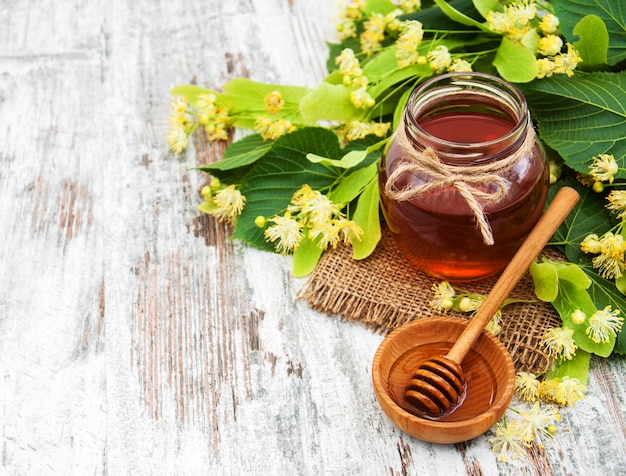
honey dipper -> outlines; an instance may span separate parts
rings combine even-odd
[[[575,205],[579,198],[577,191],[569,187],[562,187],[507,266],[478,310],[459,338],[445,356],[430,358],[420,365],[408,382],[405,394],[406,401],[429,417],[435,419],[443,416],[455,408],[464,392],[465,380],[461,364],[473,345],[513,288],[525,273],[532,262],[551,238],[565,218]]]

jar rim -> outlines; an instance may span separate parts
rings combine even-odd
[[[412,92],[408,100],[404,116],[417,131],[433,143],[445,147],[451,147],[469,151],[494,145],[518,138],[530,122],[530,118],[526,99],[518,88],[504,79],[489,74],[478,72],[452,72],[435,76],[418,85]],[[473,143],[451,141],[434,135],[425,130],[419,123],[420,118],[410,112],[414,112],[414,106],[420,96],[432,89],[430,101],[434,101],[437,92],[441,92],[445,86],[459,90],[463,87],[472,86],[467,90],[482,91],[510,106],[510,117],[516,122],[513,128],[507,133],[497,138],[488,141]]]

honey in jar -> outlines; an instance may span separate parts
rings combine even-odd
[[[525,99],[514,86],[496,77],[480,73],[452,73],[434,77],[414,90],[408,101],[401,121],[383,156],[380,175],[383,212],[399,248],[407,259],[420,269],[433,276],[451,281],[471,281],[489,276],[504,268],[541,215],[547,194],[549,174],[546,156],[535,134]]]

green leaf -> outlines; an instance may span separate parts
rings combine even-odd
[[[224,84],[223,88],[225,93],[230,96],[241,98],[248,98],[249,101],[259,105],[261,101],[263,109],[265,105],[264,99],[267,94],[275,91],[279,91],[285,103],[298,104],[302,97],[308,93],[309,89],[305,87],[282,85],[258,82],[247,78],[234,78]]]
[[[368,166],[352,172],[346,177],[342,179],[339,183],[329,194],[329,198],[335,203],[349,203],[362,193],[365,188],[370,182],[378,177],[378,172],[379,162],[377,161]]]
[[[518,83],[526,83],[531,81],[536,77],[538,70],[536,58],[534,52],[523,46],[515,43],[507,38],[503,38],[495,57],[493,63],[500,75],[505,79],[511,82]]]
[[[469,16],[458,10],[443,0],[434,0],[435,4],[452,20],[463,25],[470,26],[477,28],[484,31],[489,31],[487,27],[483,24],[475,20]]]
[[[559,153],[568,166],[581,173],[588,174],[592,158],[599,154],[612,154],[621,168],[615,178],[626,178],[626,83],[626,72],[616,73],[584,73],[580,72],[570,78],[565,75],[557,75],[520,86],[537,121],[541,137],[548,145]]]
[[[584,271],[578,265],[572,264],[558,264],[557,262],[556,267],[559,282],[566,281],[572,284],[575,288],[582,289],[587,289],[592,285],[592,281]]]
[[[301,100],[299,105],[301,115],[306,124],[314,125],[319,121],[347,121],[356,120],[363,116],[364,113],[355,107],[350,100],[350,94],[352,90],[343,84],[331,84],[326,82],[322,82],[307,93]]]
[[[190,103],[195,103],[199,95],[211,93],[214,92],[206,88],[195,85],[178,85],[173,88],[169,93],[173,96],[182,96],[186,98]]]
[[[249,165],[253,163],[265,155],[272,147],[273,141],[264,141],[259,134],[253,134],[244,137],[239,140],[234,142],[227,147],[222,160],[206,166],[201,167],[201,170],[210,173],[214,171],[225,171]]]
[[[588,377],[591,354],[578,349],[575,356],[570,360],[560,360],[555,363],[555,368],[550,370],[546,375],[546,379],[561,378],[566,376],[578,379],[582,385],[587,385],[588,381]]]
[[[307,154],[307,159],[314,163],[321,163],[325,165],[330,165],[343,168],[351,168],[361,163],[368,156],[368,150],[353,150],[348,152],[339,159],[330,159],[326,157],[322,157],[312,153]]]
[[[292,273],[294,277],[304,277],[313,272],[323,252],[323,250],[317,246],[315,241],[311,240],[306,234],[293,254],[292,267]]]
[[[485,19],[490,11],[503,11],[503,6],[499,0],[474,0],[473,3],[475,7]]]
[[[586,70],[591,70],[599,66],[606,65],[609,41],[609,36],[604,21],[596,15],[586,15],[574,28],[573,33],[579,36],[580,40],[573,43],[573,45],[583,60],[578,68]]]
[[[363,229],[364,235],[361,240],[355,240],[352,245],[353,247],[353,258],[358,260],[366,258],[373,252],[381,238],[381,232],[379,212],[379,187],[377,177],[369,183],[359,198],[353,218],[354,222]]]
[[[607,59],[609,65],[615,65],[626,59],[626,11],[621,0],[553,0],[552,3],[555,9],[555,12],[560,21],[560,28],[566,38],[573,44],[575,37],[574,29],[580,20],[587,15],[597,15],[604,21],[609,37],[609,45]]]
[[[257,216],[271,217],[283,213],[289,204],[294,193],[304,184],[308,184],[315,190],[326,191],[339,177],[341,169],[318,164],[312,164],[305,156],[310,152],[321,156],[339,158],[343,153],[336,135],[327,129],[321,128],[303,128],[277,139],[268,153],[254,163],[241,181],[240,191],[247,199],[246,205],[242,213],[238,218],[232,238],[242,240],[251,246],[272,251],[274,247],[265,241],[262,230],[254,222]]]
[[[547,302],[552,302],[556,299],[559,290],[558,283],[558,276],[556,267],[552,263],[546,262],[541,263],[533,262],[530,267],[529,270],[533,279],[535,288],[535,293],[538,299]]]

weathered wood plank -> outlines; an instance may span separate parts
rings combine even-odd
[[[332,39],[334,2],[297,0],[178,1],[172,2],[105,0],[92,2],[35,0],[0,9],[0,376],[0,414],[1,424],[0,474],[517,474],[620,474],[625,460],[626,362],[594,360],[588,398],[565,412],[554,444],[511,466],[497,463],[485,436],[457,446],[430,445],[404,435],[387,420],[376,403],[370,381],[371,360],[382,336],[313,311],[295,297],[304,282],[290,276],[290,259],[253,250],[228,240],[229,229],[196,213],[203,176],[191,169],[199,162],[216,160],[224,146],[208,147],[200,141],[186,154],[177,158],[166,149],[168,90],[177,83],[195,82],[216,88],[235,75],[276,83],[313,85],[324,77],[327,39]]]

